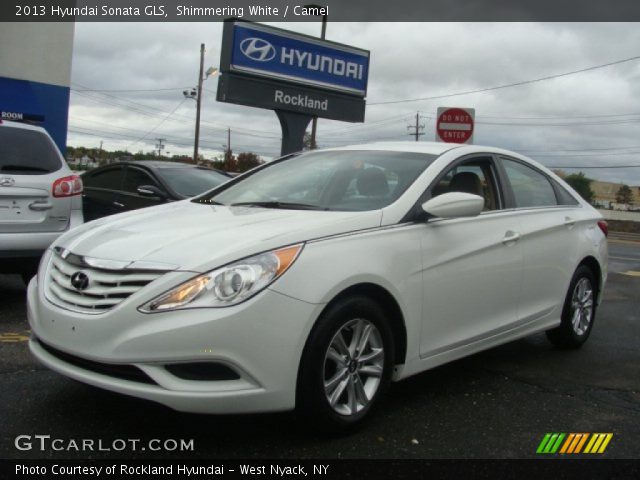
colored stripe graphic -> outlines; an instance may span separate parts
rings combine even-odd
[[[556,453],[562,442],[566,434],[564,433],[547,433],[543,438],[537,449],[536,453],[552,454]]]
[[[608,445],[613,435],[612,433],[596,433],[598,434],[593,434],[584,452],[585,453],[595,454],[596,453],[603,453]]]
[[[563,433],[546,433],[543,438],[538,447],[535,453],[542,454],[578,454],[582,453],[589,454],[600,454],[604,453],[613,436],[613,433],[571,433],[567,434]]]
[[[539,453],[543,453],[545,447],[551,436],[550,432],[549,434],[548,432],[543,438],[537,449],[536,453],[541,454]]]
[[[577,445],[574,451],[574,453],[580,453],[586,441],[590,434],[584,433],[581,439]]]

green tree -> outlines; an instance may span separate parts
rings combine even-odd
[[[259,156],[254,153],[250,152],[243,152],[238,154],[236,160],[236,167],[238,172],[244,172],[253,168],[263,163]]]
[[[576,174],[567,175],[564,179],[572,188],[582,196],[587,202],[592,203],[594,199],[595,194],[591,188],[591,184],[593,180],[585,176],[583,172],[580,172]]]
[[[616,202],[623,204],[629,204],[633,203],[633,193],[631,189],[627,184],[621,185],[616,194]]]

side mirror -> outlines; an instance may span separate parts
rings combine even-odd
[[[476,195],[460,192],[450,192],[442,194],[430,199],[422,204],[422,209],[431,216],[443,218],[452,218],[471,217],[479,215],[482,211],[486,202],[483,197]]]
[[[153,197],[157,198],[166,199],[166,194],[160,189],[156,186],[152,185],[142,185],[137,188],[137,193],[145,197]]]

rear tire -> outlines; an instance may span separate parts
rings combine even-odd
[[[582,264],[576,271],[572,279],[565,299],[560,326],[546,332],[547,337],[553,345],[563,348],[580,348],[588,338],[594,325],[596,311],[597,289],[596,279],[591,269]]]
[[[297,389],[297,410],[309,421],[322,431],[334,433],[345,433],[361,426],[368,419],[389,386],[394,362],[394,352],[393,335],[383,309],[367,296],[355,295],[340,300],[330,307],[321,317],[311,333],[302,357]]]

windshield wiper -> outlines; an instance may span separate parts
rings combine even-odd
[[[244,202],[234,203],[229,206],[251,206],[267,208],[282,209],[309,210],[326,210],[328,209],[315,205],[300,203],[285,202],[275,201],[253,201],[249,202]]]
[[[44,168],[31,166],[9,165],[5,165],[1,167],[0,166],[0,171],[28,171],[41,172],[45,172],[49,173],[50,170]]]

